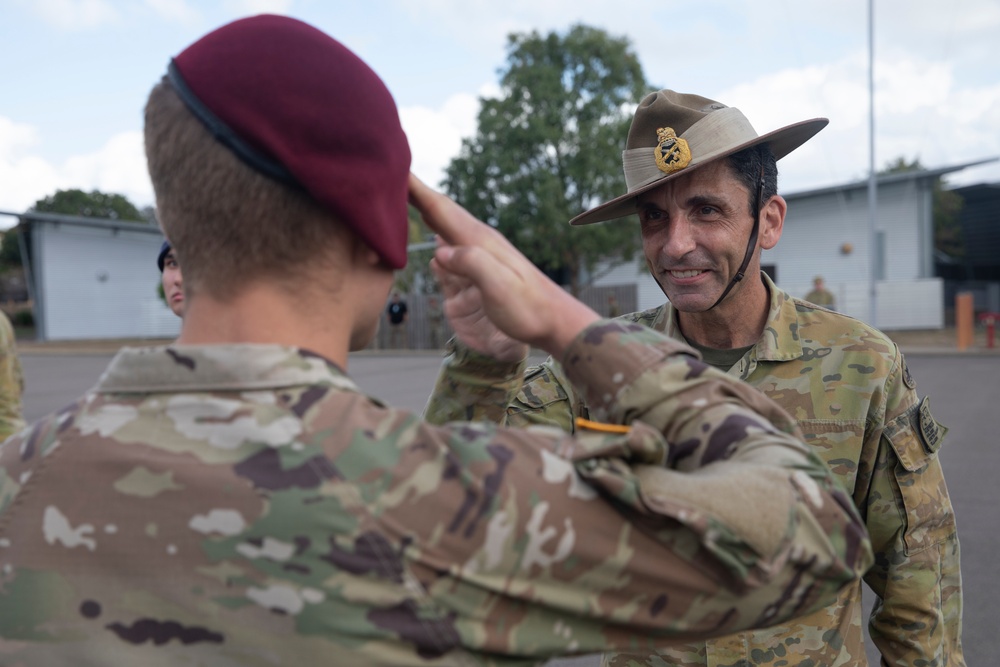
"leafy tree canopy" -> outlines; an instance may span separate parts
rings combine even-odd
[[[501,97],[482,99],[476,136],[463,141],[460,153],[449,165],[443,185],[448,192],[477,217],[495,226],[537,265],[553,275],[563,275],[576,295],[582,269],[592,270],[601,259],[632,259],[639,244],[638,224],[619,221],[571,229],[567,221],[584,210],[626,191],[620,158],[636,103],[649,91],[640,64],[627,39],[614,37],[599,29],[577,24],[564,34],[515,33],[508,37],[506,66],[500,70]]]
[[[55,193],[37,201],[28,211],[35,212],[45,212],[90,217],[107,218],[124,221],[149,222],[142,212],[124,196],[119,194],[105,193],[95,190],[89,193],[76,189],[59,190]]]
[[[962,197],[953,191],[944,189],[942,179],[938,177],[933,184],[932,195],[932,213],[935,249],[953,258],[958,259],[964,257],[964,242],[959,218],[964,203]],[[915,172],[925,170],[917,157],[910,161],[898,156],[894,161],[890,161],[880,173],[886,174]]]

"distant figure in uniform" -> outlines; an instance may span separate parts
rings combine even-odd
[[[157,265],[161,273],[161,283],[166,303],[173,313],[179,317],[183,317],[184,300],[183,281],[180,267],[175,252],[168,241],[164,241],[157,258]]]
[[[816,305],[821,306],[830,310],[836,310],[835,305],[835,299],[833,293],[826,289],[824,285],[824,280],[822,276],[816,276],[813,280],[813,289],[806,295],[805,300]]]
[[[546,278],[497,232],[409,175],[410,155],[395,104],[381,80],[353,53],[324,33],[289,17],[261,15],[227,24],[180,52],[150,96],[145,113],[145,145],[160,223],[184,262],[186,301],[181,335],[174,346],[121,350],[91,392],[0,446],[0,645],[5,665],[531,665],[556,656],[690,639],[783,622],[828,604],[873,562],[861,518],[826,466],[803,442],[789,416],[755,390],[706,366],[684,345],[637,325],[603,319]],[[566,360],[566,374],[594,408],[580,436],[465,422],[435,426],[366,396],[348,375],[349,351],[363,349],[375,334],[395,275],[407,258],[408,197],[441,239],[433,264],[451,315],[490,319],[520,353],[532,344]]]
[[[876,550],[876,564],[864,579],[877,598],[868,627],[887,665],[964,665],[961,637],[962,588],[956,520],[938,456],[946,431],[932,416],[927,398],[919,397],[901,351],[886,335],[862,322],[797,299],[778,288],[760,268],[761,251],[778,244],[788,205],[777,193],[778,161],[825,127],[826,119],[805,120],[759,136],[740,110],[698,95],[662,90],[646,96],[636,108],[622,157],[628,192],[578,215],[570,224],[590,224],[638,213],[646,265],[669,301],[657,307],[622,317],[695,347],[705,362],[760,389],[795,417],[813,449],[829,463],[863,515]],[[502,336],[484,320],[451,321],[460,344],[443,365],[439,384],[426,409],[426,418],[439,424],[454,418],[479,418],[516,426],[541,424],[575,432],[576,419],[592,416],[595,406],[569,382],[558,356],[524,373],[525,359],[505,354],[509,347]],[[679,643],[665,650],[605,656],[605,665],[656,667],[823,665],[866,665],[860,582],[822,610],[782,626],[703,641]]]
[[[25,425],[22,415],[22,396],[24,387],[22,369],[16,347],[16,336],[10,321],[6,314],[0,311],[0,441],[21,430]],[[0,507],[3,503],[3,497],[0,493]]]
[[[613,319],[618,317],[622,314],[616,297],[613,293],[608,296],[608,309],[607,317]]]
[[[407,324],[408,314],[408,309],[406,301],[401,298],[398,292],[393,292],[389,303],[386,308],[386,311],[389,323],[390,339],[389,348],[408,348]]]
[[[444,345],[445,339],[444,316],[440,297],[436,294],[430,294],[427,299],[427,315],[430,337],[430,347],[433,349],[441,349]]]

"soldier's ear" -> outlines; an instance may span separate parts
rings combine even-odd
[[[766,250],[774,247],[780,238],[783,228],[783,224],[787,210],[787,202],[781,197],[775,194],[762,206],[761,213],[759,236],[761,248]]]

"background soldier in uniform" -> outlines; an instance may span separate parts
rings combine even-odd
[[[813,280],[813,288],[805,297],[805,301],[818,305],[831,310],[836,310],[835,303],[835,299],[832,293],[824,285],[824,280],[822,276],[816,276]]]
[[[410,156],[393,99],[373,71],[334,39],[295,19],[266,15],[234,22],[204,37],[178,55],[146,105],[146,149],[161,222],[184,267],[186,302],[181,336],[174,346],[121,350],[91,393],[0,446],[0,650],[5,664],[523,665],[557,655],[712,635],[775,623],[826,604],[870,564],[872,554],[859,516],[824,464],[800,439],[789,417],[761,394],[697,361],[687,347],[634,323],[606,321],[549,281],[497,233],[408,175]],[[593,418],[618,425],[577,437],[469,423],[434,426],[363,395],[346,373],[349,351],[363,348],[374,336],[395,270],[406,262],[408,194],[443,241],[434,261],[451,309],[488,317],[504,332],[566,359],[565,373],[591,404]]]
[[[157,265],[161,273],[161,283],[166,303],[173,313],[179,317],[183,317],[184,297],[182,273],[174,251],[169,241],[164,241],[157,258]]]
[[[406,301],[401,299],[399,293],[394,291],[386,308],[386,312],[390,330],[390,339],[389,348],[404,349],[409,347],[408,342],[407,329],[408,309]]]
[[[21,365],[16,346],[16,336],[10,321],[4,312],[0,312],[0,442],[23,428],[25,424],[22,417],[22,398],[24,386]]]
[[[635,113],[623,159],[628,192],[573,219],[572,224],[589,224],[638,212],[646,262],[670,303],[631,316],[631,320],[695,346],[707,363],[755,386],[782,406],[799,422],[808,442],[830,464],[864,516],[876,551],[876,564],[864,578],[878,597],[870,623],[871,634],[888,665],[962,665],[959,548],[954,515],[937,454],[945,432],[932,417],[927,399],[920,400],[899,349],[887,336],[857,320],[816,307],[779,290],[759,268],[760,252],[778,243],[787,208],[777,192],[777,160],[798,147],[826,125],[826,119],[803,121],[759,137],[740,111],[707,98],[664,90],[645,97]],[[588,416],[593,406],[567,382],[562,366],[551,360],[522,377],[523,359],[484,322],[451,321],[459,339],[425,413],[435,423],[456,416],[486,418],[509,425],[550,424],[573,432],[575,419]],[[866,665],[861,618],[860,581],[826,608],[782,626],[701,642],[680,644],[656,655],[606,656],[605,664],[657,666]],[[680,147],[690,151],[686,158],[674,159]],[[660,159],[667,143],[671,159]]]

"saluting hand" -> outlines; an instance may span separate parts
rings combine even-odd
[[[600,317],[592,309],[575,299],[541,272],[495,229],[479,221],[451,199],[432,190],[411,174],[410,179],[410,201],[420,211],[429,227],[438,234],[439,244],[431,266],[440,281],[446,298],[445,310],[454,326],[453,315],[467,318],[472,339],[488,346],[490,342],[507,355],[524,356],[523,348],[515,350],[511,342],[492,336],[480,313],[497,329],[512,338],[541,348],[558,358],[577,334]],[[479,350],[498,356],[492,350]]]

